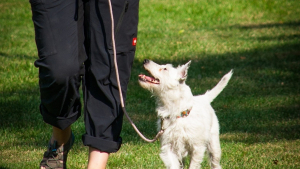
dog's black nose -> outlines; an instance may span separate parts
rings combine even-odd
[[[144,64],[146,64],[150,62],[148,59],[145,59],[143,63]]]

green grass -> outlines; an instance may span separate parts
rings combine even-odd
[[[241,168],[300,168],[300,68],[300,0],[255,0],[251,1],[229,0],[184,0],[145,0],[140,2],[140,18],[137,50],[128,91],[127,109],[138,127],[148,137],[153,137],[156,133],[155,101],[148,92],[139,87],[137,81],[137,76],[142,71],[142,61],[146,58],[151,59],[159,63],[171,63],[177,65],[192,60],[187,83],[191,88],[194,94],[201,94],[215,85],[226,72],[233,68],[234,74],[229,84],[213,103],[220,123],[222,158],[221,163],[224,169]],[[15,0],[1,0],[0,5],[0,145],[0,168],[7,169],[23,168],[28,169],[37,168],[51,133],[50,126],[44,124],[38,110],[39,101],[38,72],[33,63],[37,58],[29,1]],[[143,142],[125,119],[122,135],[124,143],[119,152],[111,155],[107,168],[146,168],[165,168],[159,157],[159,142],[151,144]],[[68,164],[69,168],[86,168],[88,152],[87,148],[82,145],[81,136],[84,132],[83,118],[81,118],[72,126],[76,137],[75,145],[70,154]],[[206,160],[202,164],[202,168],[209,168]]]

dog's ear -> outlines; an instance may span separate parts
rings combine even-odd
[[[189,66],[190,68],[191,61],[190,59],[190,61],[186,63],[186,64],[181,66],[180,68],[179,66],[179,75],[180,77],[179,82],[182,83],[186,80],[188,71]]]

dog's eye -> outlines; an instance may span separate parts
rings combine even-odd
[[[166,68],[160,68],[159,71],[166,70],[168,69]]]

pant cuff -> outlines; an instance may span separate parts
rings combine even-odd
[[[82,136],[82,140],[84,145],[87,146],[92,147],[104,152],[111,153],[117,152],[120,148],[122,143],[122,139],[120,136],[118,141],[105,140],[105,139],[93,137],[86,134]]]
[[[63,130],[70,126],[72,124],[80,117],[81,113],[79,112],[75,113],[71,116],[67,117],[58,117],[52,116],[46,112],[48,111],[44,109],[43,109],[41,105],[40,108],[41,112],[44,122],[60,129]]]

